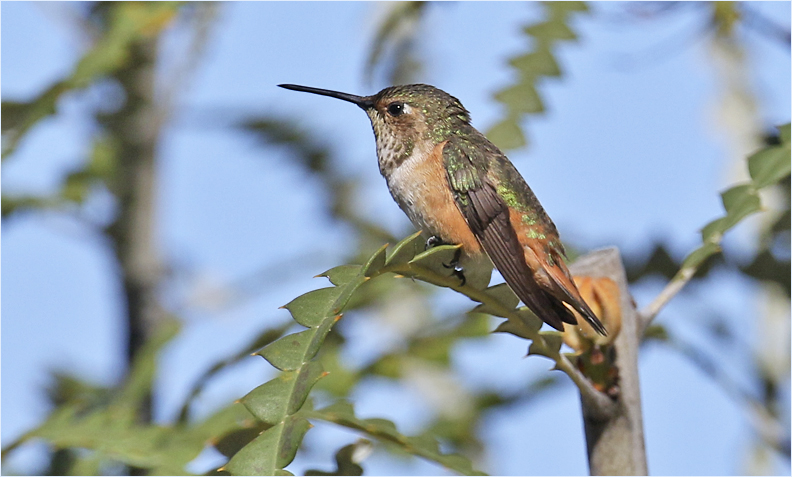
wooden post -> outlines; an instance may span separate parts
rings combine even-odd
[[[616,365],[619,371],[619,392],[614,413],[595,408],[591,400],[581,400],[585,427],[590,475],[648,475],[643,429],[638,368],[638,354],[640,339],[637,312],[628,288],[626,276],[618,249],[609,248],[593,252],[578,259],[570,268],[572,275],[610,278],[618,285],[621,296],[622,325],[620,333],[614,341],[616,352]]]

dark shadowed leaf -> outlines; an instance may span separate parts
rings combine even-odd
[[[252,441],[264,431],[272,426],[262,423],[256,422],[252,422],[250,427],[245,427],[234,430],[222,436],[214,443],[214,447],[227,458],[234,456],[241,449]]]
[[[652,252],[647,259],[640,260],[634,259],[625,259],[625,264],[628,281],[632,283],[645,276],[657,274],[666,278],[670,279],[675,275],[679,268],[679,264],[669,253],[665,246],[661,244],[657,244]]]
[[[359,459],[358,454],[366,454],[371,445],[370,441],[363,440],[343,447],[336,453],[335,458],[337,467],[336,470],[327,472],[318,470],[307,470],[305,473],[306,476],[346,476],[344,475],[356,476],[363,475],[363,469],[359,464]]]
[[[774,282],[781,285],[781,289],[785,291],[788,297],[790,293],[790,259],[785,260],[776,258],[773,253],[768,250],[764,250],[755,256],[753,260],[748,264],[741,267],[742,271],[747,275],[756,279]],[[787,224],[789,220],[787,216]]]
[[[398,445],[403,451],[432,460],[452,470],[464,475],[484,475],[479,471],[474,470],[470,461],[464,457],[456,454],[444,454],[439,451],[439,447],[435,439],[427,436],[415,437],[409,437],[399,433],[394,423],[388,420],[375,418],[367,419],[360,419],[355,416],[353,406],[349,403],[342,400],[332,405],[320,410],[304,413],[305,417],[324,420],[364,432],[371,437]]]
[[[499,332],[508,333],[521,338],[529,340],[533,339],[533,336],[522,326],[518,323],[511,319],[507,319],[509,320],[500,323],[493,332]]]

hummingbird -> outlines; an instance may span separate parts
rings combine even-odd
[[[473,260],[489,259],[515,293],[530,310],[553,328],[563,332],[563,323],[578,325],[573,309],[600,334],[606,335],[607,331],[580,294],[564,261],[565,251],[555,226],[524,179],[506,156],[490,141],[470,124],[470,115],[457,98],[431,85],[415,84],[388,87],[371,96],[360,96],[329,90],[291,84],[280,84],[282,88],[332,97],[355,104],[364,110],[370,119],[375,137],[379,168],[394,199],[415,226],[431,236],[427,244],[459,244],[461,256]]]

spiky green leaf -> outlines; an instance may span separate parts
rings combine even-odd
[[[563,341],[561,333],[554,331],[540,332],[541,340],[533,341],[529,347],[528,354],[535,354],[547,357],[552,359],[554,355],[558,355]]]
[[[505,104],[515,114],[521,114],[538,113],[544,111],[544,106],[535,88],[531,83],[521,82],[499,92],[494,96],[497,100]]]
[[[421,267],[447,276],[450,272],[449,268],[452,261],[459,252],[460,245],[442,245],[436,246],[426,251],[421,253],[410,260],[409,264],[416,267]]]
[[[785,177],[789,175],[791,170],[790,151],[789,147],[776,147],[763,149],[752,155],[748,159],[748,165],[749,173],[757,189],[769,186],[778,182]]]
[[[761,208],[761,202],[759,197],[752,185],[746,184],[730,188],[721,194],[724,207],[727,213],[726,216],[715,220],[706,225],[702,230],[702,237],[704,242],[713,241],[718,241],[720,236],[726,231],[734,226],[742,220],[746,216],[759,211]]]
[[[708,242],[703,244],[687,256],[683,261],[681,265],[681,269],[692,268],[694,269],[699,267],[706,259],[720,251],[720,246],[716,243]]]
[[[241,403],[257,418],[265,423],[273,425],[284,420],[287,415],[293,414],[299,410],[307,398],[310,391],[316,383],[324,374],[321,363],[312,361],[298,371],[283,372],[277,377],[256,388],[241,399]]]
[[[543,321],[534,313],[526,307],[522,307],[517,310],[520,320],[530,329],[534,331],[538,331],[543,325]]]
[[[379,249],[368,261],[363,267],[363,272],[366,277],[371,277],[381,270],[385,265],[386,256],[387,244]]]
[[[417,254],[421,253],[425,250],[426,244],[422,237],[422,232],[419,231],[396,244],[386,259],[386,265],[395,265],[407,263],[414,258]]]
[[[293,425],[294,417],[311,411],[311,406],[304,405],[311,390],[319,378],[324,375],[321,366],[312,360],[335,323],[340,318],[344,308],[357,288],[368,280],[364,272],[373,277],[379,275],[385,262],[386,246],[382,246],[367,262],[363,267],[330,270],[325,274],[343,285],[318,290],[303,295],[286,306],[298,322],[312,328],[279,339],[257,352],[277,368],[285,372],[282,376],[270,381],[248,394],[241,402],[263,421],[274,425],[257,438],[240,449],[234,456],[228,470],[235,473],[255,472],[266,467],[268,475],[284,473],[283,468],[293,457],[307,428]],[[273,469],[272,458],[257,456],[264,446],[275,446],[271,451],[281,456],[275,465],[282,465]]]
[[[234,475],[285,475],[282,469],[292,462],[305,434],[310,427],[310,423],[305,419],[298,417],[290,417],[283,422],[265,431],[250,443],[237,452],[221,470],[225,470]]]
[[[494,331],[500,333],[508,333],[524,339],[531,339],[531,336],[525,333],[524,327],[519,326],[519,324],[512,320],[506,320],[498,325]]]
[[[516,149],[526,145],[527,141],[523,132],[518,123],[518,118],[512,115],[505,118],[487,131],[486,135],[488,139],[501,149]]]
[[[740,185],[731,188],[722,193],[722,200],[724,207],[728,214],[726,215],[743,217],[748,214],[759,210],[760,206],[759,198],[755,191],[754,187],[750,185]]]
[[[292,371],[297,369],[314,356],[308,356],[308,350],[316,333],[316,329],[310,329],[295,333],[285,336],[266,346],[254,354],[264,357],[271,364],[275,367],[283,371]]]
[[[348,284],[358,276],[362,267],[359,265],[341,265],[343,266],[338,266],[324,272],[317,276],[320,276],[328,278],[332,284],[338,287]]]
[[[283,307],[288,309],[297,323],[309,328],[313,328],[319,325],[326,316],[329,308],[332,308],[344,290],[342,287],[329,287],[311,291],[300,296]]]
[[[485,135],[501,149],[515,149],[526,145],[526,139],[521,127],[522,118],[527,114],[536,114],[544,111],[544,107],[536,89],[536,82],[543,77],[560,77],[562,72],[553,54],[553,49],[558,42],[574,40],[578,37],[569,24],[569,12],[583,11],[588,7],[579,2],[543,2],[542,6],[546,12],[547,20],[524,27],[523,31],[531,40],[531,49],[509,60],[509,64],[519,72],[519,78],[512,86],[502,89],[495,95],[496,99],[504,104],[507,111],[504,119],[491,128]]]
[[[533,82],[538,76],[561,76],[561,71],[554,57],[548,48],[544,47],[540,47],[532,52],[510,59],[509,64],[518,69],[523,80]],[[540,112],[544,110],[537,92],[534,88],[532,93],[536,98],[533,102],[538,103],[539,108],[530,112]],[[510,107],[511,103],[507,102],[496,96],[496,98],[504,102]],[[527,84],[525,85],[533,88],[534,84]]]
[[[493,300],[508,310],[513,310],[519,302],[519,299],[509,286],[505,283],[501,283],[490,287],[485,290],[486,294],[493,298]],[[504,317],[498,308],[487,303],[483,303],[475,308],[473,311]]]
[[[562,21],[553,20],[524,27],[523,31],[528,35],[545,40],[553,41],[564,40],[577,40],[577,35]]]

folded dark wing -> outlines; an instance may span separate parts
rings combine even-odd
[[[455,192],[455,199],[468,224],[495,266],[518,297],[538,316],[557,330],[563,330],[563,322],[576,324],[576,319],[568,309],[558,300],[548,294],[534,281],[532,272],[526,263],[523,248],[511,224],[508,207],[487,176],[486,171],[481,169],[487,165],[485,160],[471,156],[484,153],[459,139],[451,139],[446,145],[443,151],[449,173],[449,181]]]

